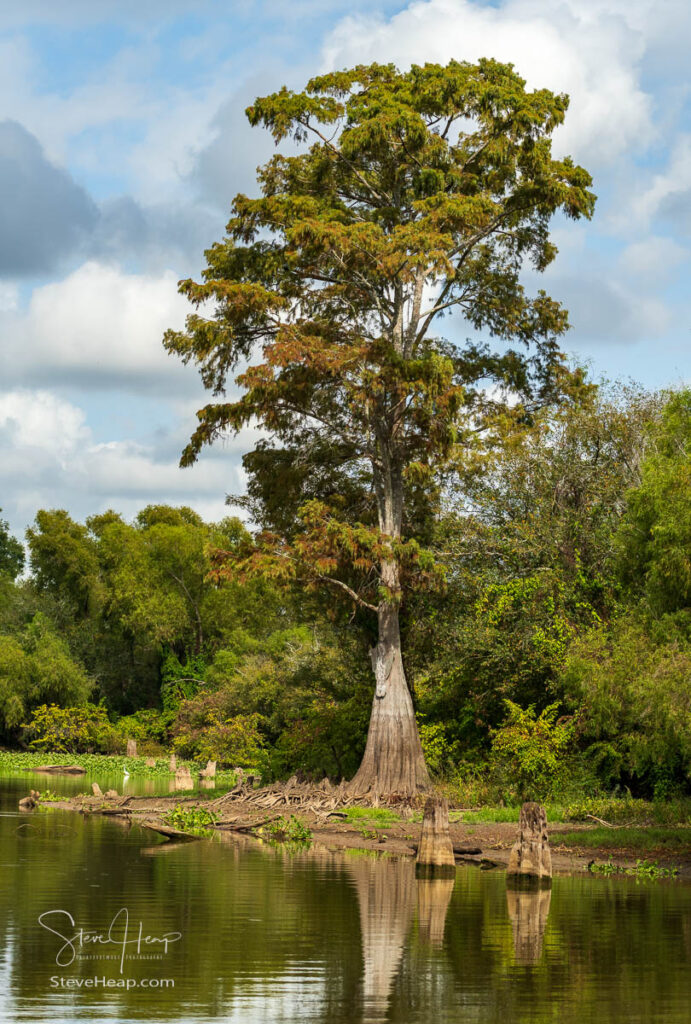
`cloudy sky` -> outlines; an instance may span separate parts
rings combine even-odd
[[[531,86],[569,92],[572,106],[554,145],[590,169],[600,201],[592,223],[553,225],[560,252],[543,285],[569,308],[573,325],[565,346],[601,376],[632,378],[652,387],[691,380],[691,305],[686,287],[691,263],[691,103],[688,74],[691,8],[686,0],[395,0],[61,0],[0,3],[0,506],[19,537],[40,507],[65,507],[79,518],[111,506],[130,516],[152,500],[191,504],[208,518],[224,515],[224,494],[242,489],[240,455],[252,442],[246,435],[208,452],[191,471],[176,466],[203,395],[193,368],[182,368],[161,349],[162,331],[182,324],[186,309],[175,288],[179,278],[200,273],[203,249],[222,235],[233,194],[251,190],[255,167],[273,151],[270,139],[245,123],[243,109],[255,97],[286,84],[298,88],[315,72],[371,61],[420,62],[491,57],[513,62]]]

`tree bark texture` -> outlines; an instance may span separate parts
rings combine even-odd
[[[449,834],[449,825],[448,804],[446,799],[430,796],[425,803],[420,842],[418,849],[416,863],[416,873],[418,877],[456,877],[455,861],[452,843]]]
[[[507,872],[507,884],[513,888],[551,886],[552,869],[551,856],[548,841],[546,815],[544,807],[534,802],[526,802],[521,806],[518,836],[511,852]]]
[[[371,653],[376,681],[366,747],[362,762],[350,786],[353,795],[365,795],[409,798],[430,786],[429,775],[425,763],[410,692],[406,680],[402,661],[398,614],[398,608],[390,603],[381,603],[379,610],[379,641]]]

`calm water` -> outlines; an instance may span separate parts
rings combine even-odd
[[[155,845],[150,835],[107,819],[47,810],[29,815],[16,813],[16,800],[28,790],[26,779],[0,781],[0,1020],[5,1021],[183,1022],[378,1022],[502,1022],[687,1024],[691,1016],[691,886],[580,878],[555,878],[552,893],[507,895],[503,873],[460,868],[455,881],[416,882],[412,862],[316,850],[294,854],[241,841]],[[78,943],[79,929],[96,931],[104,939],[111,943]],[[50,788],[82,789],[85,783],[55,779]]]

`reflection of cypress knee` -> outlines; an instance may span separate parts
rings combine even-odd
[[[418,877],[455,877],[455,862],[452,843],[449,834],[449,826],[448,805],[445,799],[433,796],[428,798],[425,804],[420,843],[418,848],[416,864],[416,873]]]
[[[420,937],[424,942],[436,947],[441,947],[443,943],[446,917],[449,904],[454,889],[455,879],[450,878],[418,878],[416,883],[417,891],[418,928]]]
[[[543,939],[551,901],[551,891],[545,890],[531,892],[507,890],[507,910],[512,923],[515,955],[519,963],[535,963],[539,960],[542,950]]]
[[[534,802],[526,802],[521,806],[518,837],[511,851],[507,873],[507,883],[512,888],[550,886],[552,873],[551,855],[548,842],[546,815],[544,807]]]

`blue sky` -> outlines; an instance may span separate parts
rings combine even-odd
[[[492,56],[513,62],[532,88],[545,86],[572,96],[566,123],[555,136],[555,151],[570,154],[592,172],[600,202],[591,224],[553,223],[560,256],[538,284],[567,305],[573,326],[564,346],[598,375],[636,380],[651,388],[691,381],[691,308],[688,292],[691,246],[691,105],[687,67],[691,30],[691,8],[678,0],[477,0],[230,2],[175,0],[27,0],[0,10],[0,324],[3,354],[0,379],[0,506],[19,537],[40,507],[66,507],[78,518],[113,506],[130,516],[150,501],[188,502],[209,518],[224,515],[224,494],[242,490],[241,454],[254,442],[251,430],[208,452],[191,471],[176,465],[204,395],[194,373],[165,355],[160,343],[164,328],[181,325],[187,308],[175,289],[179,278],[200,273],[203,249],[221,235],[234,193],[252,190],[255,167],[270,155],[273,143],[258,129],[249,129],[242,111],[253,98],[286,84],[298,88],[315,72],[376,60],[409,63]]]

